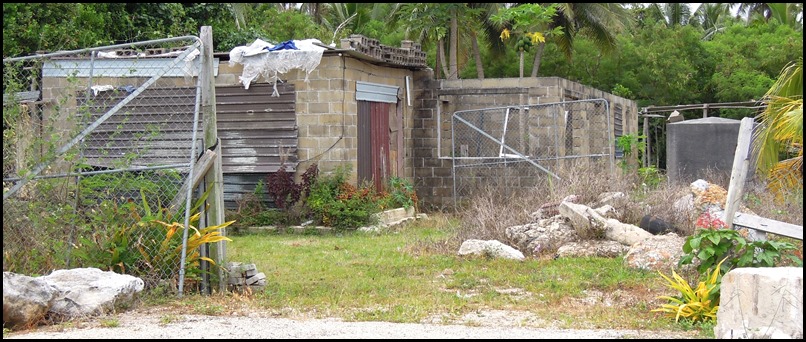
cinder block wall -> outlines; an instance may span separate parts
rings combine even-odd
[[[418,99],[413,121],[413,153],[414,177],[419,195],[424,205],[436,208],[443,208],[454,206],[451,156],[451,115],[457,111],[516,105],[535,105],[567,101],[603,98],[609,102],[610,123],[614,120],[613,108],[618,104],[622,109],[623,134],[638,132],[637,107],[635,102],[571,81],[556,77],[528,78],[473,79],[451,80],[433,80],[432,71],[418,73],[415,78],[417,88],[415,98]],[[589,152],[589,146],[586,142],[592,135],[602,135],[606,121],[583,118],[574,122],[574,153],[581,154]],[[534,181],[522,180],[516,184],[534,184]],[[610,135],[615,134],[611,126]]]
[[[319,64],[307,77],[304,71],[296,69],[280,76],[281,81],[294,84],[296,91],[296,108],[298,131],[298,155],[299,163],[296,174],[297,179],[313,163],[317,162],[320,172],[330,172],[341,166],[351,166],[351,180],[354,184],[357,179],[357,114],[356,81],[381,84],[400,87],[398,104],[390,104],[392,113],[402,110],[404,143],[403,154],[403,173],[397,176],[411,179],[413,172],[410,151],[413,116],[413,107],[407,106],[405,77],[414,75],[410,69],[376,65],[354,57],[335,54],[325,54]],[[216,79],[216,85],[229,85],[238,84],[238,76],[242,74],[243,66],[239,64],[230,67],[227,61],[219,64],[219,73]],[[266,83],[261,75],[254,82]]]

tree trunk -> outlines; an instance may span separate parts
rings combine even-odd
[[[447,79],[458,79],[458,64],[457,59],[458,37],[458,21],[456,15],[456,11],[452,10],[450,22],[451,29],[450,32],[449,57],[450,68],[449,69],[450,72]]]
[[[542,58],[543,50],[544,52],[545,42],[541,42],[539,43],[538,43],[535,55],[531,77],[537,77]]]
[[[447,67],[447,63],[445,63],[445,57],[444,42],[441,38],[437,41],[438,47],[438,54],[437,58],[438,62],[437,64],[441,64],[442,70],[445,77],[445,78],[449,78],[449,72]]]
[[[523,78],[524,65],[524,52],[522,51],[518,53],[520,57],[519,60],[519,77],[522,78]]]
[[[477,72],[477,78],[483,80],[484,78],[484,70],[480,53],[477,36],[475,32],[471,30],[472,40],[472,44],[473,52],[475,56],[475,60]]]

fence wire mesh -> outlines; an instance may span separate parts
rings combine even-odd
[[[181,189],[201,148],[200,119],[198,104],[198,78],[201,68],[199,38],[183,37],[18,58],[3,59],[3,186],[3,270],[29,275],[45,275],[56,269],[84,267],[95,267],[141,277],[148,288],[164,281],[178,286],[184,221],[188,213]],[[187,249],[188,281],[195,279],[190,268],[197,260],[190,240]],[[198,138],[194,149],[193,136]]]
[[[453,114],[451,120],[451,144],[453,163],[453,190],[455,203],[494,181],[493,186],[505,189],[524,189],[536,186],[547,177],[560,180],[560,171],[567,167],[579,166],[581,162],[604,162],[612,168],[614,164],[614,141],[608,101],[602,99],[595,99],[523,106],[514,106],[458,111]]]

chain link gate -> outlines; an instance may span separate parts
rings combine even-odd
[[[181,37],[16,58],[4,58],[3,79],[3,270],[32,276],[48,274],[55,269],[93,267],[134,275],[143,279],[147,289],[165,283],[181,291],[185,264],[190,272],[184,282],[196,282],[199,258],[192,240],[183,241],[183,232],[191,221],[192,200],[201,196],[182,186],[192,175],[196,156],[202,151],[199,107],[200,103],[201,41],[195,36]]]
[[[494,186],[504,189],[524,189],[536,186],[539,180],[546,178],[561,180],[560,173],[565,167],[571,167],[580,162],[603,162],[613,170],[615,146],[608,102],[604,98],[522,106],[513,106],[457,111],[452,115],[451,128],[452,169],[454,204],[482,186],[495,182]]]

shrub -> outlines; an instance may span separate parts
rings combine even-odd
[[[736,267],[773,267],[785,259],[802,266],[802,260],[795,255],[787,252],[796,250],[795,246],[788,242],[769,240],[754,241],[748,242],[739,231],[730,229],[714,229],[700,228],[694,235],[687,237],[683,247],[684,254],[680,260],[679,265],[693,264],[699,262],[697,269],[699,273],[703,273],[712,268],[718,261],[724,273]],[[715,221],[700,217],[700,221],[708,221],[710,225]]]
[[[273,173],[268,176],[268,194],[271,195],[277,208],[284,209],[288,208],[300,199],[300,186],[293,181],[293,174],[286,171],[286,165],[284,164],[279,167],[277,172]]]
[[[311,164],[301,176],[302,179],[300,183],[296,183],[293,178],[293,174],[286,171],[286,165],[281,165],[277,172],[273,173],[268,176],[268,193],[273,197],[276,207],[280,209],[289,209],[296,203],[302,200],[310,194],[310,188],[317,178],[319,173],[317,164]]]
[[[306,204],[316,222],[323,225],[341,229],[361,227],[372,223],[373,214],[380,211],[380,198],[372,186],[365,184],[358,188],[347,182],[347,176],[350,171],[349,167],[338,167],[332,175],[318,177],[311,187],[310,195],[307,197]]]
[[[646,148],[646,136],[634,134],[626,134],[618,137],[616,140],[616,146],[622,150],[623,154],[623,158],[620,159],[618,163],[624,172],[627,172],[634,167],[632,164],[637,163],[645,152]],[[632,154],[637,151],[637,156]]]
[[[137,220],[132,224],[117,224],[113,222],[109,236],[97,233],[89,237],[80,238],[73,255],[86,266],[142,277],[149,287],[157,284],[160,279],[178,276],[181,263],[182,242],[185,228],[184,224],[175,221],[182,220],[182,215],[171,213],[164,207],[152,212],[144,191],[141,195],[144,211],[141,215],[131,202],[127,207],[130,216]],[[214,264],[213,260],[200,256],[198,248],[205,244],[231,240],[221,235],[220,230],[235,222],[229,221],[222,224],[198,229],[200,214],[199,209],[209,194],[209,190],[196,201],[191,211],[198,212],[190,218],[189,233],[186,248],[185,266],[189,275],[195,275],[199,273],[200,260],[205,260]]]
[[[388,194],[382,194],[379,196],[388,198],[388,203],[384,206],[387,208],[397,208],[402,207],[408,209],[408,208],[417,206],[418,199],[412,183],[408,180],[400,177],[393,176],[389,178],[388,185]]]

